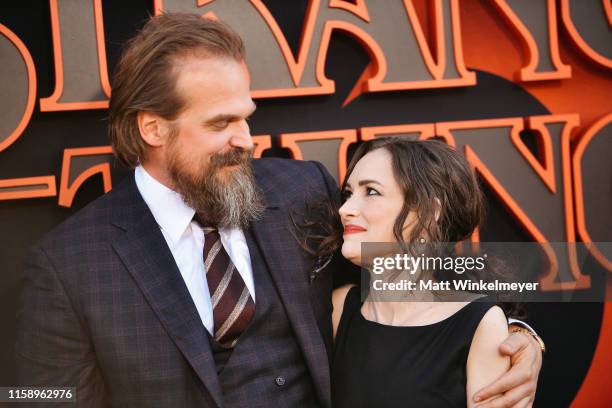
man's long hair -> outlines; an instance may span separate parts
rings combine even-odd
[[[185,102],[176,91],[177,72],[174,67],[180,58],[188,56],[227,58],[242,62],[245,56],[244,44],[238,34],[222,22],[204,18],[196,14],[180,13],[167,13],[151,18],[137,34],[126,45],[116,67],[112,80],[112,93],[109,105],[109,135],[114,154],[127,168],[133,168],[143,161],[146,153],[146,145],[139,132],[137,121],[138,111],[145,111],[154,113],[169,121],[176,119],[185,107]]]

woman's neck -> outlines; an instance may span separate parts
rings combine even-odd
[[[436,306],[436,299],[435,294],[430,291],[425,291],[413,292],[403,291],[400,296],[396,296],[392,297],[388,294],[369,294],[364,303],[362,311],[366,319],[387,325],[398,325],[396,326],[409,325],[415,321]]]
[[[401,298],[386,299],[378,294],[373,295],[369,294],[360,310],[365,319],[388,326],[421,326],[433,324],[448,318],[457,312],[470,302],[483,295],[465,293],[461,296],[453,298],[445,298],[432,291],[421,291],[419,292],[404,292]]]

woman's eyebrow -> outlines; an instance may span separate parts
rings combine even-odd
[[[379,182],[375,180],[369,179],[365,179],[367,180],[360,180],[358,184],[360,186],[362,186],[368,184],[376,184],[382,187],[384,186]]]

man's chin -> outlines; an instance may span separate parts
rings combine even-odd
[[[233,171],[242,167],[240,164],[233,164],[231,165],[227,165],[221,168],[221,171]]]
[[[241,165],[228,165],[222,167],[215,170],[215,177],[222,182],[231,182],[230,177],[234,177],[241,169]]]
[[[240,174],[244,174],[245,176],[249,174],[249,170],[248,166],[243,163],[238,163],[236,164],[230,164],[219,167],[214,170],[215,173],[218,178],[224,181],[226,181],[228,177],[235,177]]]

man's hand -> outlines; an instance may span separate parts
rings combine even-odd
[[[536,340],[526,333],[512,333],[500,346],[500,352],[511,357],[511,369],[497,380],[476,393],[474,397],[475,402],[486,400],[491,397],[495,398],[477,407],[478,408],[519,408],[532,407],[535,396],[538,376],[542,365],[542,356],[540,347]]]

